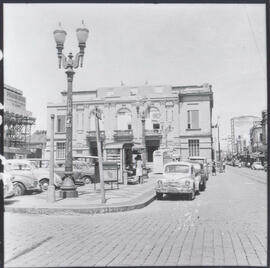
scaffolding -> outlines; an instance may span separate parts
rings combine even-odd
[[[32,127],[35,123],[36,119],[30,116],[17,114],[6,111],[4,113],[4,145],[8,147],[12,147],[25,149],[29,148],[29,145],[31,141],[31,129]]]

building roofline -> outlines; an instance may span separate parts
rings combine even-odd
[[[20,94],[18,95],[23,95],[23,91],[14,87],[10,86],[6,84],[4,84],[4,88],[14,92],[15,93]]]
[[[93,92],[91,93],[95,93],[98,91],[96,90],[82,90],[80,91],[72,91],[72,94],[76,95],[77,93],[77,95],[82,94],[89,93]],[[62,91],[60,92],[62,95],[66,95],[67,93],[67,91]]]

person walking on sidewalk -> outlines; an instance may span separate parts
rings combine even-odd
[[[141,157],[142,156],[138,155],[136,157],[136,177],[138,177],[138,180],[140,184],[143,183],[142,170],[142,162]]]
[[[212,170],[212,175],[215,176],[216,176],[216,165],[215,161],[213,161]]]

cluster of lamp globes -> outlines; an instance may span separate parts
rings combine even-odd
[[[59,28],[53,32],[55,41],[56,43],[56,47],[58,52],[59,62],[59,67],[61,67],[61,59],[63,55],[62,52],[64,45],[65,39],[67,34],[65,30],[62,29],[61,24],[60,22],[59,24]],[[86,46],[86,42],[88,38],[89,32],[89,30],[85,27],[84,22],[83,20],[82,22],[82,26],[76,29],[76,34],[78,41],[80,50],[80,54],[82,57],[84,53],[84,49]]]

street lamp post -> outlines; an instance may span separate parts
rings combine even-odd
[[[141,102],[137,102],[136,105],[137,113],[139,117],[140,115],[142,126],[142,159],[143,165],[145,168],[146,164],[146,148],[145,131],[145,127],[146,117],[148,114],[149,110],[151,106],[151,102],[146,100],[147,101]],[[140,108],[142,107],[142,109],[140,112]]]
[[[145,115],[144,110],[141,115],[142,129],[142,150],[143,148],[142,155],[142,159],[143,165],[145,168],[146,162],[146,149],[145,134]]]
[[[66,71],[67,77],[67,105],[66,128],[66,140],[65,171],[65,175],[63,183],[62,183],[60,195],[64,198],[73,197],[78,197],[78,193],[75,186],[72,174],[73,173],[72,160],[72,104],[72,89],[73,77],[75,73],[74,70],[80,66],[81,68],[83,65],[84,50],[86,46],[86,41],[88,37],[89,31],[84,25],[82,20],[83,27],[76,30],[76,33],[79,44],[79,52],[75,55],[75,59],[73,59],[73,54],[71,53],[68,54],[68,59],[62,52],[64,46],[65,38],[67,34],[63,29],[59,29],[54,31],[54,36],[56,43],[56,47],[58,52],[59,68],[63,67]],[[61,26],[61,24],[58,25]]]

